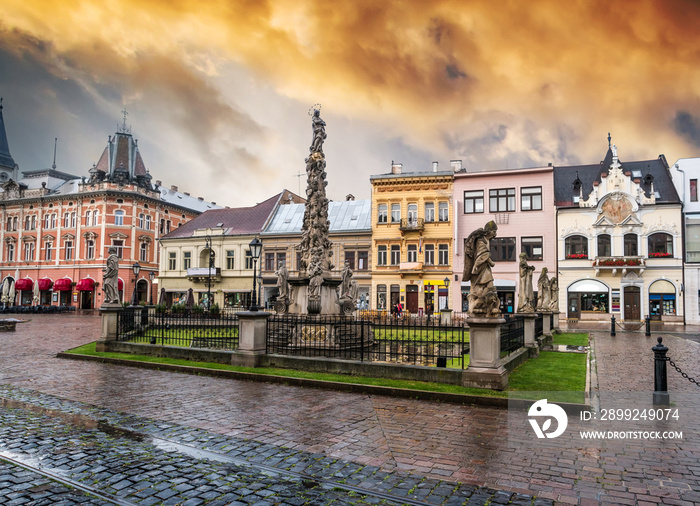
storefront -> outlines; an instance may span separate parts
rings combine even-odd
[[[39,287],[40,301],[40,305],[45,305],[43,306],[51,305],[51,290],[53,286],[53,281],[49,278],[42,278],[37,281]]]
[[[580,319],[583,317],[610,313],[610,290],[608,286],[596,280],[590,279],[585,279],[573,283],[567,290],[567,318],[572,319]]]
[[[18,305],[27,306],[32,306],[32,300],[34,283],[32,279],[28,278],[24,278],[16,280],[15,285],[15,289],[18,294]]]
[[[651,284],[649,288],[649,315],[652,320],[662,320],[663,316],[676,316],[676,290],[674,285],[670,282],[666,280],[658,280]]]
[[[512,314],[516,311],[515,296],[515,281],[504,279],[495,279],[494,283],[500,303],[500,309],[503,314]],[[468,298],[470,291],[470,281],[461,283],[461,294],[462,312],[468,312],[469,308],[468,302]]]
[[[84,278],[77,282],[76,289],[79,295],[78,302],[79,300],[79,309],[92,309],[94,305],[95,288],[96,286],[95,280],[91,278]]]
[[[69,278],[61,278],[54,281],[53,292],[53,302],[55,302],[62,306],[68,306],[72,305],[72,280]]]

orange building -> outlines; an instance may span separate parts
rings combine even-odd
[[[119,290],[122,302],[130,302],[135,289],[139,302],[152,302],[156,292],[153,284],[157,275],[159,258],[158,239],[204,211],[219,206],[178,191],[176,187],[164,188],[159,180],[154,183],[128,127],[124,123],[114,136],[110,136],[102,155],[86,177],[77,176],[57,170],[55,163],[48,169],[21,172],[10,154],[0,102],[0,257],[0,301],[6,305],[64,305],[84,309],[98,308],[103,302],[102,275],[110,247],[115,247],[120,260]],[[135,278],[132,267],[138,262],[140,273]]]

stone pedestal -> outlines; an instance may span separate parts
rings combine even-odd
[[[251,311],[237,313],[239,321],[239,347],[235,354],[232,356],[231,363],[233,365],[249,367],[258,367],[261,356],[266,353],[266,323],[270,314],[265,312]]]
[[[501,318],[467,318],[470,331],[470,363],[468,369],[463,372],[463,386],[502,390],[507,386],[508,382],[507,372],[501,361],[501,349],[500,329],[505,320]]]
[[[543,317],[543,335],[544,337],[551,336],[551,330],[552,332],[550,317],[552,313],[551,311],[542,311],[541,313]]]
[[[101,352],[109,351],[108,349],[107,342],[116,340],[118,335],[118,315],[123,309],[122,305],[118,303],[106,303],[101,306],[99,310],[101,318],[101,334],[99,339],[96,343],[96,351]]]
[[[334,279],[325,279],[320,288],[320,293],[321,297],[320,304],[320,315],[337,315],[341,314],[341,309],[336,287],[340,284],[340,280]],[[291,314],[308,314],[308,299],[309,279],[290,279],[289,282],[291,286],[290,301],[287,311]]]
[[[553,326],[551,330],[553,331],[555,330],[559,331],[560,329],[559,319],[560,315],[560,311],[556,310],[554,311],[553,312]]]
[[[524,321],[524,343],[525,347],[534,348],[538,348],[538,345],[535,334],[535,322],[537,318],[537,313],[518,313],[518,317],[519,316],[523,317]]]
[[[449,309],[443,309],[441,310],[440,311],[440,325],[447,326],[451,326],[452,324],[452,316],[453,310]]]

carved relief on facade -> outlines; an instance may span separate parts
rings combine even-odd
[[[592,235],[592,230],[588,227],[580,226],[576,220],[571,227],[567,227],[562,229],[561,234],[562,237],[566,237],[572,235],[581,235],[588,236]]]
[[[676,224],[671,222],[667,223],[662,222],[660,217],[659,222],[655,224],[647,225],[643,230],[644,235],[650,235],[656,232],[666,232],[676,236],[680,235],[678,230]]]
[[[634,213],[638,211],[638,205],[626,194],[622,192],[614,192],[609,194],[601,200],[598,206],[598,213],[601,214],[613,224],[621,224]]]

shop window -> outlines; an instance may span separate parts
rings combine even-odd
[[[601,312],[605,313],[609,312],[609,293],[580,293],[581,307],[581,311]]]
[[[385,310],[387,307],[387,290],[386,285],[377,285],[377,310]]]

